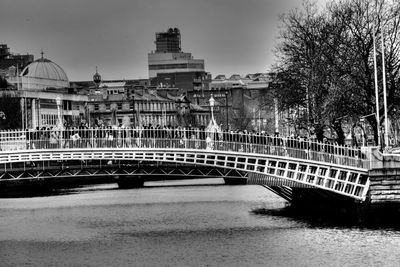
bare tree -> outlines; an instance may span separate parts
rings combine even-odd
[[[395,110],[400,96],[398,91],[400,62],[399,47],[399,10],[400,4],[394,1],[372,0],[337,0],[329,3],[323,12],[319,12],[314,4],[308,1],[304,2],[303,10],[295,10],[283,16],[283,27],[281,35],[281,42],[276,49],[280,59],[277,68],[285,73],[289,73],[293,79],[284,81],[285,87],[290,89],[297,88],[296,93],[298,104],[307,108],[309,125],[315,127],[318,138],[322,138],[324,129],[329,128],[334,130],[340,143],[344,142],[344,134],[342,126],[343,118],[355,122],[361,117],[376,112],[374,80],[373,51],[374,28],[377,35],[378,44],[381,39],[380,28],[384,29],[384,42],[386,49],[385,57],[388,82],[388,106],[391,113]],[[376,119],[371,116],[366,118],[374,130],[375,140],[377,140]],[[380,108],[380,122],[383,117],[383,100],[379,98]],[[281,101],[288,101],[287,92],[280,96]],[[383,84],[381,66],[379,72],[379,84]],[[378,50],[378,61],[383,57],[383,52]],[[382,97],[382,90],[380,90],[380,98]],[[304,93],[299,95],[299,91]]]

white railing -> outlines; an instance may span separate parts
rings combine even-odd
[[[26,130],[4,131],[0,132],[0,151],[27,150],[45,150],[79,148],[83,149],[102,148],[169,148],[228,151],[256,154],[271,155],[323,162],[359,168],[369,169],[368,153],[363,152],[358,148],[314,141],[252,133],[234,132],[210,132],[196,128],[166,128],[160,129],[138,128],[108,128],[72,128],[61,130]]]

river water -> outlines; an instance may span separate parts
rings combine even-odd
[[[220,179],[208,179],[185,185],[181,182],[172,183],[158,182],[146,183],[146,188],[123,190],[117,189],[116,185],[92,186],[64,192],[58,195],[42,197],[0,199],[0,266],[166,266],[400,266],[400,228],[374,228],[312,221],[279,215],[279,211],[286,208],[286,202],[260,186],[225,186]]]

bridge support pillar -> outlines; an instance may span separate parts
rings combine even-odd
[[[118,176],[114,178],[116,178],[118,186],[121,189],[125,189],[140,188],[144,186],[144,179],[142,176],[138,175],[137,176],[133,176],[125,177],[127,176],[121,177]]]
[[[400,222],[400,169],[393,166],[389,166],[385,168],[377,168],[369,170],[369,179],[370,183],[369,190],[367,196],[366,203],[367,217],[378,218],[385,220]]]
[[[331,214],[335,216],[340,215],[345,215],[346,217],[355,216],[359,216],[359,202],[351,198],[343,196],[332,194],[323,190],[319,189],[311,188],[292,188],[291,201],[291,207],[295,209],[301,210],[302,212],[316,214]]]
[[[247,183],[247,178],[231,178],[225,177],[224,180],[226,185],[246,185]]]
[[[400,169],[389,168],[387,169],[373,169],[369,171],[370,186],[368,194],[369,202],[372,204],[396,204],[400,207]]]
[[[375,151],[371,156],[371,167],[369,171],[369,189],[367,195],[366,202],[367,212],[372,215],[369,217],[388,217],[392,221],[394,220],[400,223],[400,157],[396,154],[381,154]]]

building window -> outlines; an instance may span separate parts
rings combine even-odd
[[[202,64],[191,64],[183,63],[179,63],[177,64],[157,64],[149,65],[149,70],[154,70],[173,69],[182,69],[195,68],[204,69],[204,65]]]
[[[97,111],[99,110],[99,104],[95,104],[94,106],[94,110]]]
[[[106,110],[109,111],[110,109],[110,104],[106,104]]]
[[[122,110],[122,103],[118,103],[117,105],[117,109],[120,110]]]

